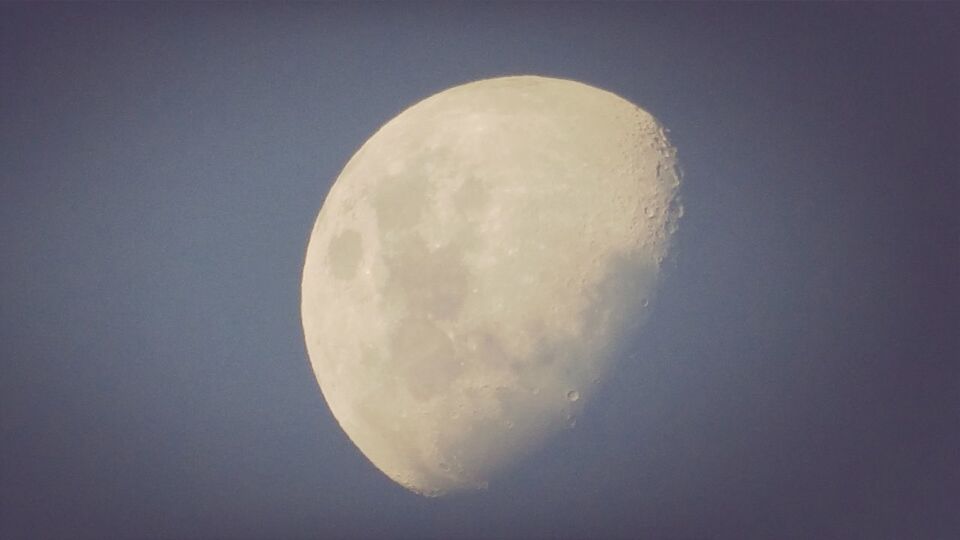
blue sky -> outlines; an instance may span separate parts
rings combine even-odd
[[[960,105],[960,10],[947,4],[644,4],[618,3],[166,4],[4,4],[0,9],[0,436],[0,535],[4,538],[534,538],[944,538],[960,535],[960,337]],[[350,443],[327,410],[306,360],[299,320],[299,280],[307,236],[325,194],[346,160],[382,123],[421,98],[463,82],[513,73],[571,78],[612,91],[647,109],[670,129],[686,174],[677,255],[651,317],[617,376],[572,429],[482,493],[433,501],[410,494],[376,471]]]

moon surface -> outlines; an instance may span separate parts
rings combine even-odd
[[[482,80],[448,89],[419,102],[386,123],[350,159],[327,196],[311,234],[303,270],[301,314],[308,354],[322,393],[340,426],[367,458],[387,476],[412,491],[429,496],[486,487],[491,478],[573,423],[615,365],[626,337],[647,319],[661,268],[682,211],[677,199],[680,177],[675,150],[652,115],[612,93],[574,81],[532,76],[517,76]]]

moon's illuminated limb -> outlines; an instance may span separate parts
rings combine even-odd
[[[674,151],[654,117],[614,94],[573,81],[525,76],[484,80],[446,90],[414,105],[380,128],[349,161],[327,197],[310,238],[302,282],[302,319],[309,356],[324,396],[343,429],[364,454],[385,474],[413,491],[429,495],[484,486],[491,475],[573,420],[609,369],[622,334],[643,321],[681,209],[674,198],[680,181]]]

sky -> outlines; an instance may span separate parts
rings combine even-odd
[[[0,537],[5,539],[134,538],[718,538],[960,538],[960,72],[960,9],[947,3],[738,4],[466,3],[148,4],[0,4]],[[411,494],[377,471],[349,441],[323,401],[306,357],[299,315],[299,284],[307,238],[324,197],[348,158],[378,127],[411,104],[446,88],[479,79],[521,73],[573,79],[614,92],[648,110],[670,129],[684,172],[684,218],[649,322],[632,340],[632,353],[574,426],[482,492],[435,500]]]

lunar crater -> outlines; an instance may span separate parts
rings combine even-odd
[[[382,295],[385,301],[399,303],[398,310],[426,317],[447,320],[455,318],[460,312],[469,289],[471,274],[467,271],[457,246],[449,245],[430,250],[421,237],[413,236],[395,244],[386,258],[385,265],[389,273]]]
[[[353,278],[356,273],[362,254],[362,242],[360,234],[354,230],[346,230],[335,237],[330,243],[328,252],[331,272],[338,279],[345,280]]]

